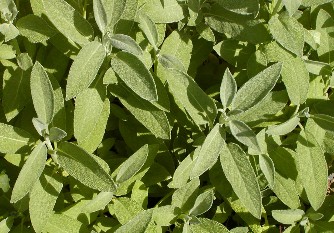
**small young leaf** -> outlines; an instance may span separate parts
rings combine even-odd
[[[5,153],[16,153],[20,149],[26,146],[28,146],[29,142],[32,140],[32,136],[30,134],[23,130],[19,128],[11,126],[6,124],[0,123],[0,152]]]
[[[34,118],[33,117],[32,122],[35,128],[39,135],[44,137],[48,132],[48,125],[43,122],[39,119],[38,118]]]
[[[28,158],[21,170],[13,188],[11,199],[11,203],[15,203],[23,198],[26,194],[30,192],[34,185],[37,181],[42,173],[44,169],[47,156],[47,149],[44,143],[39,143],[34,149]]]
[[[224,74],[220,88],[220,98],[224,108],[225,109],[230,106],[230,105],[233,101],[235,95],[237,91],[237,85],[234,78],[233,77],[228,68],[227,68]]]
[[[100,191],[111,192],[116,192],[116,185],[112,179],[108,174],[93,156],[78,146],[72,143],[64,142],[58,146],[57,154],[58,156],[58,162],[64,169],[68,173],[83,184],[91,188],[96,189]]]
[[[88,87],[92,83],[96,76],[106,56],[106,52],[102,44],[96,41],[93,41],[83,47],[75,58],[69,72],[66,89],[66,101],[76,96]]]
[[[270,126],[266,132],[267,134],[272,135],[279,135],[277,136],[285,135],[293,131],[299,123],[300,122],[300,118],[297,116],[295,116],[285,122],[278,125]]]
[[[268,155],[264,154],[260,154],[259,157],[259,163],[261,170],[265,176],[269,184],[269,187],[274,187],[275,185],[275,169],[274,164],[270,157]]]
[[[200,150],[197,158],[194,162],[192,170],[190,175],[191,179],[192,179],[201,175],[215,164],[220,153],[222,148],[226,145],[224,138],[225,137],[224,132],[222,128],[219,124],[216,124],[215,126],[210,132],[207,136]]]
[[[229,144],[225,146],[220,154],[220,161],[224,172],[227,179],[230,183],[234,191],[244,205],[253,216],[260,219],[261,215],[261,195],[258,183],[253,169],[250,162],[247,157],[245,153],[238,145],[234,144]]]
[[[133,91],[142,98],[149,101],[157,101],[158,97],[157,92],[156,85],[152,76],[145,66],[136,56],[129,53],[123,52],[119,52],[116,57],[111,60],[111,65],[113,69],[118,75],[123,82]]]
[[[276,83],[280,75],[282,67],[282,63],[277,63],[272,65],[261,72],[252,78],[241,87],[238,91],[232,103],[232,109],[246,110],[253,106],[259,102],[268,95],[268,93],[272,90]]]
[[[14,222],[14,217],[10,216],[12,217],[9,217],[5,218],[0,221],[0,232],[3,233],[8,233],[10,232]]]
[[[54,114],[54,95],[52,85],[47,74],[42,65],[38,62],[36,62],[32,70],[30,83],[31,93],[35,110],[39,119],[44,123],[48,124],[52,121]]]
[[[110,42],[112,46],[116,48],[132,54],[139,56],[143,55],[143,52],[141,48],[134,39],[133,39],[129,36],[122,34],[115,34],[110,37]]]
[[[296,222],[301,220],[305,213],[303,210],[297,209],[293,210],[291,209],[289,210],[273,210],[272,213],[273,218],[279,222],[285,224],[295,224]]]
[[[192,215],[197,216],[202,214],[208,211],[211,207],[213,203],[214,199],[214,193],[212,189],[211,189],[202,193],[197,197],[194,205],[190,211],[189,210],[189,215]]]
[[[295,1],[289,0],[283,0],[283,3],[289,14],[291,16],[298,11],[298,9],[300,6],[302,2],[302,0],[293,0]]]
[[[133,232],[144,233],[146,230],[152,218],[153,213],[153,209],[149,209],[141,212],[128,222],[116,230],[115,233],[124,233]]]
[[[245,122],[234,120],[229,121],[230,129],[233,135],[238,141],[251,148],[259,152],[261,152],[261,149],[258,142],[255,134],[249,126],[244,123]]]
[[[5,42],[7,42],[11,40],[16,38],[19,34],[19,30],[12,24],[2,23],[4,24],[0,24],[0,29],[1,35],[2,33],[5,37]]]
[[[67,136],[67,133],[63,130],[59,128],[55,127],[52,127],[49,132],[49,138],[51,142],[58,142]]]
[[[145,14],[141,14],[140,16],[139,14],[139,26],[140,28],[144,33],[146,37],[150,43],[154,48],[157,52],[158,49],[157,47],[158,39],[158,33],[157,28],[155,24],[151,19],[150,17]]]
[[[101,0],[93,0],[93,5],[94,17],[97,24],[99,28],[103,35],[105,32],[106,26],[108,25],[107,16],[103,3]]]

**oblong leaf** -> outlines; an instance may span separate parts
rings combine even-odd
[[[26,161],[21,170],[13,188],[11,199],[11,202],[14,203],[22,199],[26,194],[30,192],[34,185],[37,181],[42,173],[44,169],[47,156],[47,149],[44,143],[39,143],[34,149],[28,157],[27,161]]]
[[[130,36],[122,34],[115,34],[110,37],[110,42],[112,46],[118,49],[122,50],[126,52],[131,53],[137,56],[140,56],[144,53],[143,52],[141,48],[134,39],[133,40]]]
[[[267,134],[272,135],[277,135],[282,136],[280,135],[285,135],[293,131],[299,123],[300,122],[300,118],[297,116],[295,116],[285,122],[282,123],[278,125],[272,126],[270,126],[266,132]]]
[[[53,90],[52,85],[46,72],[41,64],[37,61],[34,66],[31,73],[30,85],[32,98],[35,110],[39,119],[48,125],[52,121],[54,114],[54,94]]]
[[[157,28],[155,24],[151,19],[150,17],[145,14],[141,14],[140,16],[139,14],[139,26],[140,28],[143,32],[150,43],[154,48],[155,50],[159,49],[157,48],[158,38],[158,33]]]
[[[230,232],[225,226],[218,222],[210,219],[204,218],[198,218],[198,219],[200,223],[198,224],[191,224],[190,227],[192,233],[228,233]]]
[[[214,193],[212,189],[209,190],[202,193],[197,197],[194,205],[190,211],[189,212],[190,215],[194,215],[195,216],[200,215],[208,211],[211,207],[213,203],[214,197]]]
[[[246,110],[253,106],[259,102],[268,95],[268,93],[272,90],[276,83],[280,75],[282,67],[282,63],[277,63],[272,65],[261,72],[252,78],[243,85],[238,91],[232,103],[232,109]]]
[[[35,231],[39,233],[43,231],[49,219],[54,213],[53,209],[63,185],[61,178],[56,174],[51,171],[53,170],[45,169],[39,180],[34,185],[30,194],[29,207],[29,213],[32,225]]]
[[[260,219],[261,215],[261,195],[259,185],[254,171],[251,164],[246,155],[244,151],[237,145],[232,143],[225,146],[220,154],[220,161],[224,172],[227,179],[230,183],[234,191],[244,205],[254,217]]]
[[[152,76],[143,63],[134,55],[129,53],[123,52],[118,52],[116,57],[111,60],[111,65],[113,69],[118,75],[123,82],[133,91],[142,98],[149,101],[157,101],[158,97],[157,92],[156,85]]]
[[[273,162],[269,156],[265,154],[260,154],[259,157],[259,163],[261,170],[265,176],[268,182],[270,187],[274,187],[275,185],[275,167]]]
[[[43,0],[45,12],[44,12],[48,18],[63,35],[75,42],[81,45],[87,44],[93,37],[94,32],[89,22],[84,19],[81,14],[76,11],[70,4],[63,0]]]
[[[113,192],[101,192],[96,196],[94,198],[81,208],[82,212],[85,213],[91,213],[96,212],[105,208],[111,201],[114,196]]]
[[[121,164],[120,169],[117,175],[116,180],[118,182],[123,182],[127,180],[133,176],[142,168],[145,163],[146,162],[149,151],[149,145],[147,144],[143,146],[132,155],[124,162]]]
[[[96,41],[93,41],[83,47],[75,58],[69,72],[66,89],[66,101],[76,96],[85,89],[88,88],[95,78],[104,60],[106,53],[104,46],[100,43]]]
[[[303,210],[297,209],[293,210],[291,209],[289,210],[273,210],[272,213],[273,218],[279,222],[285,224],[295,224],[296,222],[301,220],[305,213]]]
[[[196,200],[200,183],[199,179],[195,178],[182,187],[178,189],[174,192],[172,196],[172,200],[171,204],[174,206],[178,207],[184,212],[188,211],[193,207]]]
[[[141,212],[128,222],[116,230],[115,233],[124,233],[133,232],[144,233],[148,226],[152,218],[153,213],[153,209],[149,209]]]
[[[116,192],[116,186],[113,180],[93,156],[78,146],[72,143],[64,142],[59,145],[57,150],[58,160],[59,164],[63,167],[66,172],[79,181],[83,184],[91,188],[96,189],[100,191],[111,192]]]
[[[22,148],[28,146],[30,140],[32,140],[32,136],[30,134],[23,130],[19,128],[11,126],[6,124],[0,123],[0,152],[5,153],[15,153],[21,149]]]
[[[100,0],[93,0],[93,9],[95,21],[103,35],[105,33],[105,29],[108,24],[106,11],[104,7],[103,2]]]
[[[207,136],[199,152],[198,156],[193,165],[193,167],[190,175],[191,179],[199,176],[212,167],[216,162],[218,157],[221,150],[225,145],[225,141],[224,139],[225,135],[223,130],[218,123],[215,126],[210,132]]]
[[[62,214],[56,213],[58,214],[54,214],[49,218],[44,230],[51,233],[59,232],[68,232],[72,233],[77,232],[87,233],[89,232],[87,228],[85,229],[86,226],[82,226],[84,225],[79,221],[64,214]]]
[[[227,68],[225,72],[221,83],[220,90],[220,98],[224,108],[225,110],[228,106],[229,107],[233,100],[237,91],[237,86],[236,82],[228,68]]]
[[[328,115],[322,114],[313,114],[315,115],[311,115],[311,117],[317,125],[324,129],[324,130],[328,131],[332,133],[334,133],[334,117]]]
[[[261,152],[261,148],[260,147],[257,139],[255,134],[252,130],[248,125],[241,121],[233,120],[229,121],[230,129],[233,135],[238,141],[255,150],[259,152]]]

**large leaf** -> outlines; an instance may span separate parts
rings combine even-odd
[[[97,41],[93,41],[83,47],[75,58],[73,63],[70,69],[66,89],[66,100],[76,97],[79,93],[88,88],[95,78],[104,60],[106,53],[104,46]]]
[[[300,134],[298,138],[297,145],[297,151],[298,155],[296,158],[297,163],[298,173],[302,179],[301,180],[306,193],[311,205],[315,210],[319,209],[324,201],[326,195],[327,185],[327,177],[328,171],[327,164],[325,159],[324,152],[319,144],[317,140],[311,132],[305,131],[303,130]]]
[[[48,18],[63,35],[75,42],[81,45],[87,44],[93,37],[93,30],[90,24],[76,10],[64,0],[43,0],[45,12],[44,12]]]
[[[190,226],[191,232],[196,233],[228,233],[230,232],[225,226],[218,222],[210,219],[204,218],[199,218],[199,223],[197,224],[191,224]]]
[[[123,52],[119,52],[116,57],[111,60],[111,65],[113,69],[118,75],[123,82],[133,91],[142,98],[149,101],[157,101],[158,98],[157,93],[156,85],[152,76],[143,63],[136,56],[129,53]]]
[[[241,87],[238,91],[232,103],[232,109],[246,110],[253,106],[259,102],[268,95],[268,93],[272,90],[276,83],[280,75],[282,68],[282,63],[277,63],[267,68],[252,78]]]
[[[0,123],[0,152],[5,153],[14,153],[18,152],[21,148],[28,146],[29,142],[32,141],[32,137],[30,134],[23,130],[19,128],[11,126],[6,124]]]
[[[73,233],[78,232],[87,233],[89,232],[87,228],[86,229],[84,228],[88,226],[84,226],[81,222],[66,215],[57,213],[58,214],[54,214],[49,218],[44,230],[47,232],[52,233]]]
[[[22,168],[16,181],[13,189],[11,198],[11,202],[14,203],[22,199],[26,194],[30,192],[34,185],[38,180],[44,169],[47,156],[47,149],[44,143],[39,143],[34,149],[30,155]]]
[[[43,121],[44,123],[48,124],[52,121],[54,114],[54,94],[53,90],[52,85],[47,74],[42,65],[38,62],[36,62],[32,70],[30,82],[31,93],[35,110],[39,119]]]
[[[245,153],[238,145],[234,144],[229,144],[225,146],[220,154],[220,161],[224,172],[234,191],[241,201],[252,215],[260,220],[261,214],[261,195],[258,183],[253,169],[250,162],[247,157]]]
[[[66,172],[85,185],[91,188],[99,190],[99,191],[114,192],[116,191],[116,186],[113,180],[94,157],[90,154],[78,146],[72,143],[64,142],[59,145],[57,150],[58,160],[59,164],[63,167]]]
[[[199,152],[197,159],[196,159],[191,172],[190,177],[192,178],[197,177],[201,175],[215,164],[220,153],[222,148],[225,146],[225,142],[224,138],[225,136],[224,132],[222,128],[219,124],[216,124],[215,126],[210,132],[207,136]]]
[[[334,34],[333,36],[334,30],[334,20],[330,14],[321,8],[317,15],[316,22],[316,27],[317,31],[319,31],[321,35],[320,36],[321,42],[317,50],[318,56],[319,56],[319,60],[327,63],[333,65],[334,63]]]

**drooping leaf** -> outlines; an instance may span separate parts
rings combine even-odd
[[[279,136],[288,134],[289,133],[294,130],[299,123],[300,122],[300,118],[297,116],[295,116],[285,122],[278,125],[270,126],[266,132],[267,134],[272,135],[279,135]]]
[[[301,220],[305,213],[304,211],[299,209],[294,209],[296,210],[273,210],[272,213],[273,218],[281,223],[286,224],[293,224],[298,221]]]
[[[34,185],[38,180],[44,169],[47,156],[47,149],[44,143],[39,143],[34,149],[28,158],[21,170],[13,188],[11,199],[11,203],[15,203],[20,200],[28,193],[31,191]]]
[[[253,216],[260,219],[261,215],[261,195],[258,183],[253,169],[250,162],[247,157],[245,153],[238,145],[234,144],[229,144],[225,146],[220,154],[220,162],[227,179],[230,183],[234,191],[244,205]]]
[[[105,48],[99,42],[93,41],[84,46],[74,60],[69,72],[66,89],[66,101],[76,96],[88,87],[92,83],[96,76],[100,67],[105,59],[106,53]]]
[[[116,192],[116,186],[113,180],[93,156],[78,146],[72,143],[64,142],[59,144],[57,152],[58,160],[59,164],[64,168],[66,172],[85,185],[92,188],[100,191],[111,192]]]

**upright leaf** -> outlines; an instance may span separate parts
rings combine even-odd
[[[320,36],[321,42],[318,47],[317,51],[319,58],[320,61],[325,62],[332,65],[333,67],[334,61],[334,35],[333,37],[334,29],[334,20],[330,14],[324,10],[320,9],[317,16],[316,21],[316,30],[320,32]]]
[[[156,87],[154,80],[151,74],[144,65],[136,56],[129,53],[123,52],[119,52],[116,57],[111,60],[111,65],[113,69],[118,75],[123,82],[133,91],[142,98],[149,101],[155,101],[158,99]]]
[[[227,68],[224,74],[220,88],[220,98],[224,108],[225,109],[230,106],[230,105],[233,101],[234,98],[237,91],[237,85],[234,78],[233,77],[228,68]]]
[[[28,193],[31,191],[34,185],[38,180],[44,169],[47,156],[47,149],[44,143],[39,143],[34,149],[28,158],[21,170],[13,188],[11,199],[10,202],[15,203],[20,200]]]
[[[192,171],[191,172],[189,177],[194,178],[199,176],[209,169],[215,164],[220,153],[222,148],[225,146],[225,139],[224,141],[225,134],[222,128],[219,124],[216,124],[215,126],[210,132],[207,136],[199,152],[198,156],[193,165]]]
[[[140,16],[139,14],[139,26],[140,28],[143,32],[150,43],[154,48],[155,50],[159,49],[157,48],[158,38],[158,33],[157,28],[155,24],[151,19],[150,17],[145,14],[141,14]]]
[[[74,60],[69,72],[66,89],[66,101],[76,96],[88,87],[92,83],[96,76],[106,56],[106,52],[104,46],[97,41],[93,41],[83,47],[78,54]]]
[[[49,124],[52,120],[54,116],[54,94],[53,90],[52,85],[47,74],[42,65],[38,62],[36,62],[32,70],[31,75],[30,83],[31,93],[35,110],[39,119],[43,121],[44,123]]]
[[[273,162],[269,156],[265,154],[260,154],[259,157],[259,163],[261,170],[265,176],[268,182],[269,186],[270,187],[274,187],[275,183],[275,167]]]
[[[93,30],[90,24],[84,19],[80,13],[76,11],[73,7],[64,0],[43,0],[45,12],[44,12],[48,18],[63,35],[75,42],[81,45],[87,44],[93,37]]]
[[[250,162],[247,157],[245,153],[238,145],[234,144],[229,144],[225,146],[220,154],[220,161],[224,172],[227,179],[230,183],[234,191],[244,205],[254,217],[260,219],[261,215],[261,195],[258,183],[253,169]]]
[[[59,164],[63,167],[66,172],[79,181],[83,184],[91,188],[96,189],[100,191],[111,192],[116,192],[116,186],[113,180],[94,157],[78,146],[72,143],[64,142],[59,145],[57,150],[58,160]]]
[[[312,207],[316,210],[320,208],[326,196],[327,184],[327,178],[328,170],[327,165],[323,151],[317,140],[311,132],[305,131],[303,130],[300,134],[298,138],[297,145],[297,150],[296,150],[298,154],[296,158],[297,163],[298,173],[302,179],[301,180],[306,193]]]
[[[272,65],[261,72],[252,78],[243,85],[238,91],[232,103],[232,109],[246,110],[253,106],[259,102],[268,95],[268,93],[272,90],[276,83],[280,75],[282,68],[282,63],[277,63]]]
[[[178,207],[184,212],[188,211],[193,207],[197,197],[199,185],[200,185],[200,182],[198,178],[192,180],[182,187],[178,189],[173,193],[172,200],[172,205]]]
[[[289,14],[291,16],[298,11],[298,9],[300,6],[302,2],[302,0],[293,0],[295,1],[287,0],[283,0],[283,3]]]
[[[95,21],[97,24],[99,28],[103,35],[104,33],[105,35],[105,30],[107,25],[108,27],[107,15],[105,7],[102,0],[93,0],[93,8]]]

